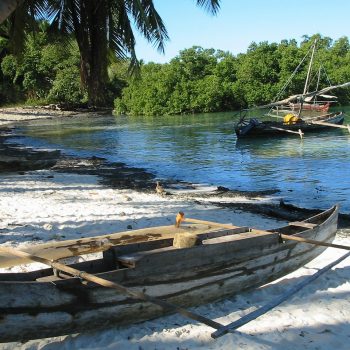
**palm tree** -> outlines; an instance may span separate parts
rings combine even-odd
[[[80,71],[82,84],[87,89],[90,106],[105,106],[108,57],[113,52],[119,58],[129,60],[131,72],[138,66],[135,50],[135,39],[132,25],[134,24],[140,33],[161,52],[164,52],[165,43],[168,39],[167,31],[161,18],[155,8],[152,0],[22,0],[5,0],[4,13],[1,13],[0,22],[10,14],[16,4],[23,3],[14,13],[13,18],[16,18],[16,12],[22,8],[27,8],[27,13],[31,13],[33,18],[45,17],[50,21],[51,27],[68,34],[74,33],[79,47],[81,59]],[[196,4],[214,14],[218,12],[220,0],[196,0]]]
[[[23,3],[23,0],[2,0],[0,3],[0,24],[4,22],[7,17],[9,17],[12,12],[15,11],[18,6],[22,3]]]

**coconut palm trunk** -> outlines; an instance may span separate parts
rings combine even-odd
[[[11,14],[24,0],[1,0],[0,3],[0,24],[4,22],[6,18],[8,18]]]
[[[107,63],[107,49],[108,45],[107,38],[107,7],[106,0],[92,0],[90,1],[81,1],[81,5],[78,12],[75,6],[72,4],[71,9],[73,25],[80,52],[81,59],[80,64],[81,80],[83,85],[87,90],[89,101],[89,105],[94,106],[105,106],[106,102]]]

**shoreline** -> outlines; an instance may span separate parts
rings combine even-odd
[[[205,190],[202,185],[190,183],[186,181],[167,179],[158,179],[155,175],[144,169],[130,166],[120,162],[108,162],[105,158],[93,157],[81,158],[57,154],[53,151],[49,152],[39,149],[23,148],[20,143],[4,147],[4,138],[11,138],[11,131],[15,130],[17,123],[41,119],[67,118],[84,116],[97,117],[102,111],[76,110],[72,111],[58,110],[50,105],[46,108],[40,107],[17,107],[0,109],[0,146],[3,146],[1,151],[6,153],[10,148],[11,157],[14,152],[19,152],[26,161],[31,157],[35,159],[34,166],[21,166],[15,160],[15,166],[19,172],[34,170],[49,169],[60,172],[97,175],[101,183],[111,188],[124,189],[132,189],[147,193],[154,193],[156,181],[160,180],[163,186],[168,190],[167,195],[173,195],[174,193],[182,199],[204,204],[210,203],[221,208],[246,211],[256,214],[276,219],[288,220],[288,215],[293,214],[293,220],[301,220],[313,214],[319,213],[321,209],[297,207],[284,202],[283,198],[278,197],[278,190],[258,191],[245,191],[226,188],[214,185]],[[340,214],[340,227],[350,227],[350,214]],[[6,130],[5,136],[1,136],[1,129]],[[5,171],[1,168],[0,160],[0,173]],[[8,124],[1,124],[5,119]]]
[[[18,122],[23,122],[41,119],[68,118],[73,117],[77,117],[88,114],[92,117],[107,113],[111,113],[113,109],[107,109],[93,110],[86,108],[78,108],[74,110],[67,110],[59,108],[57,105],[50,105],[46,106],[37,106],[15,107],[0,108],[0,128],[3,126],[12,125]]]
[[[190,217],[206,220],[265,229],[280,226],[286,219],[273,217],[273,208],[282,215],[284,211],[293,210],[288,204],[272,203],[271,198],[275,193],[241,193],[221,188],[202,188],[186,183],[162,182],[168,195],[157,194],[154,189],[156,179],[135,168],[135,174],[139,173],[138,187],[132,188],[128,182],[121,188],[120,181],[126,176],[131,177],[129,168],[117,168],[118,162],[112,167],[99,158],[83,159],[62,157],[52,168],[6,173],[0,173],[0,189],[2,196],[0,203],[0,244],[19,248],[43,242],[82,238],[140,228],[173,224],[177,213],[182,210]],[[232,333],[216,340],[211,339],[209,327],[186,320],[179,315],[172,315],[126,327],[111,328],[92,332],[29,341],[25,343],[10,343],[0,344],[1,350],[55,349],[67,348],[82,349],[109,349],[148,350],[203,349],[224,350],[236,347],[248,349],[293,349],[297,348],[326,349],[333,348],[346,349],[350,316],[350,300],[345,296],[350,293],[349,276],[350,262],[348,258],[287,301],[265,315]],[[299,280],[303,279],[343,253],[329,247],[325,252],[302,268],[278,280],[254,290],[243,292],[221,301],[197,307],[195,311],[205,316],[227,324],[260,306],[291,288]],[[336,243],[350,245],[350,229],[340,229],[337,234]],[[34,263],[0,271],[23,272],[41,267]],[[301,214],[309,216],[309,212],[295,208],[296,217]],[[260,213],[252,212],[258,208],[263,208]]]

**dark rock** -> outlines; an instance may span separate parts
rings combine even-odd
[[[217,191],[225,192],[230,191],[230,189],[222,186],[218,186],[217,189]]]

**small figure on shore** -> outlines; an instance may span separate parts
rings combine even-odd
[[[160,194],[161,195],[165,195],[166,193],[163,187],[163,185],[162,187],[159,181],[157,181],[156,184],[156,193]]]

